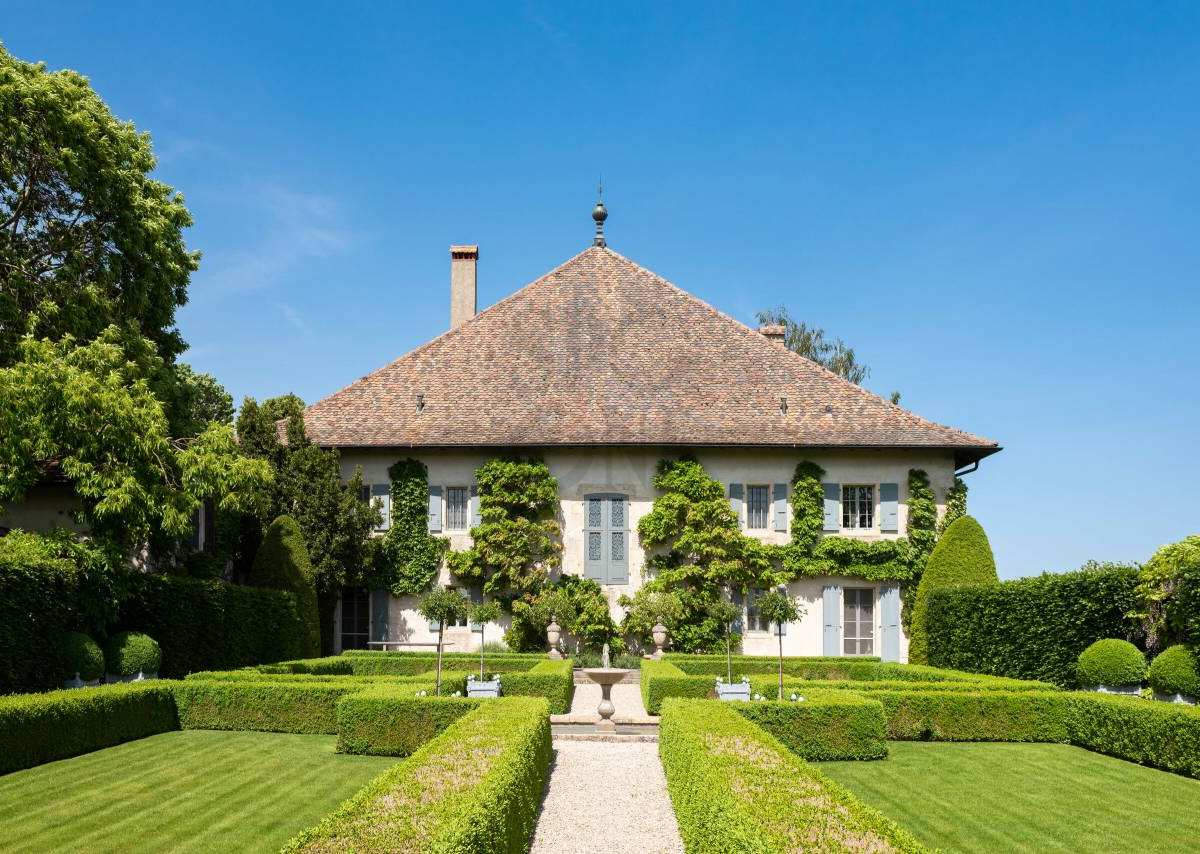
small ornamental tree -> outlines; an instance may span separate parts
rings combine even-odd
[[[925,615],[931,593],[935,589],[949,586],[998,583],[998,577],[994,559],[986,534],[977,521],[971,516],[963,516],[950,525],[933,550],[918,587],[913,613],[909,652],[910,663],[928,664],[928,639],[925,621]]]
[[[317,592],[315,587],[314,572],[302,532],[294,519],[285,515],[275,519],[268,528],[254,560],[248,580],[252,586],[288,591],[295,596],[297,617],[302,628],[303,647],[300,652],[301,657],[319,657],[321,639]]]
[[[641,587],[633,597],[622,595],[617,602],[627,610],[620,627],[627,640],[635,640],[642,648],[646,648],[646,639],[652,634],[654,625],[660,621],[672,634],[683,616],[683,607],[679,596],[672,592],[651,587]]]
[[[770,591],[757,600],[756,606],[761,616],[776,626],[776,633],[778,637],[779,658],[778,679],[778,700],[783,701],[783,652],[782,647],[783,625],[799,620],[807,610],[797,600],[790,597],[781,589]]]
[[[479,626],[480,638],[480,679],[484,680],[485,650],[485,632],[487,623],[498,620],[502,612],[500,603],[494,600],[484,602],[472,603],[469,607],[469,618]]]
[[[440,696],[441,686],[442,658],[444,631],[446,625],[457,621],[466,614],[470,602],[456,591],[444,588],[435,588],[421,602],[417,610],[425,619],[438,624],[436,695]]]
[[[731,641],[734,623],[741,617],[741,609],[730,601],[723,598],[715,601],[708,608],[709,615],[721,625],[724,629],[727,664],[727,683],[732,683],[731,650]]]

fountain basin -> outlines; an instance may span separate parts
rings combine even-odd
[[[620,682],[629,671],[621,668],[601,667],[603,668],[587,668],[582,671],[585,676],[601,687],[602,699],[597,709],[600,719],[596,724],[596,732],[606,734],[615,734],[616,726],[611,719],[615,711],[615,707],[611,700],[611,694],[612,686]]]

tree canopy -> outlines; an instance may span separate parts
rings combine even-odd
[[[756,312],[756,318],[760,324],[784,326],[784,344],[790,350],[817,363],[853,383],[860,385],[870,374],[870,368],[858,362],[855,351],[840,338],[827,338],[824,330],[793,319],[785,306],[781,305],[774,308]],[[900,399],[896,392],[894,403]]]

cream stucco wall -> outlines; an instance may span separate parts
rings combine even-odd
[[[657,494],[651,482],[659,459],[689,450],[702,462],[709,473],[723,483],[760,484],[789,483],[797,462],[807,458],[826,469],[825,481],[846,484],[898,483],[900,487],[899,530],[903,533],[907,519],[907,477],[910,468],[921,468],[928,472],[941,515],[947,491],[953,480],[954,463],[952,453],[875,450],[723,449],[595,448],[552,448],[539,451],[559,483],[563,537],[562,573],[583,575],[584,495],[597,492],[620,493],[629,496],[629,584],[604,586],[615,618],[621,617],[617,596],[640,588],[645,555],[636,532],[639,519],[649,512]],[[359,465],[367,483],[386,483],[388,466],[409,455],[420,459],[428,466],[430,484],[444,487],[471,486],[477,467],[498,455],[493,449],[469,450],[343,449],[342,476],[348,479]],[[804,602],[808,612],[800,622],[789,627],[784,639],[785,655],[820,655],[822,651],[822,587],[830,583],[875,589],[877,636],[879,619],[878,586],[858,580],[810,578],[791,583],[790,592]],[[420,643],[437,639],[415,610],[416,599],[388,597],[388,639]],[[770,654],[778,649],[774,635],[748,633],[743,640],[745,652]],[[466,628],[449,630],[456,651],[478,648],[478,635]],[[768,542],[787,543],[791,532],[775,532],[772,525],[766,531],[746,531]],[[442,530],[456,550],[470,545],[468,531]],[[841,533],[869,540],[898,536],[879,534],[877,520],[875,531]],[[500,639],[506,625],[488,627],[488,640]],[[438,583],[455,583],[444,566]],[[901,635],[901,659],[907,658],[907,639]]]
[[[0,529],[18,529],[48,533],[58,528],[64,528],[80,534],[86,530],[74,520],[74,515],[80,508],[80,504],[71,487],[65,484],[40,484],[32,487],[21,501],[8,506],[0,516]]]

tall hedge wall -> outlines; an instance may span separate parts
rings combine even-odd
[[[931,593],[926,618],[930,664],[939,667],[1025,679],[1048,681],[1066,687],[1074,687],[1077,656],[1094,641],[1105,638],[1140,640],[1138,622],[1124,616],[1136,607],[1137,569],[1118,565],[1106,568],[1018,579],[991,585],[941,589]]]

